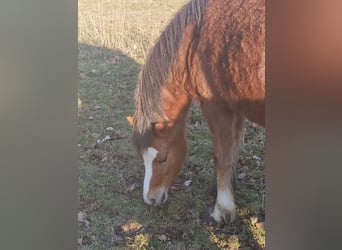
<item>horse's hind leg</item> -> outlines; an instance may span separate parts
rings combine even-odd
[[[235,206],[232,181],[234,177],[234,157],[237,149],[240,143],[240,136],[244,123],[244,118],[237,113],[228,110],[216,103],[201,103],[202,112],[209,126],[212,135],[214,154],[214,159],[217,177],[217,197],[214,209],[213,210],[210,215],[217,223],[228,220],[228,215],[233,220],[235,216]]]

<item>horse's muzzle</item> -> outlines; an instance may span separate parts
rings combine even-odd
[[[148,197],[144,197],[144,200],[146,204],[151,205],[158,206],[165,203],[167,201],[168,197],[168,195],[167,190],[162,189],[158,191],[160,192],[154,192],[153,194],[149,195],[146,196]]]

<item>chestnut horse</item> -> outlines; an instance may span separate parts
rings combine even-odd
[[[207,122],[212,136],[215,168],[217,176],[217,196],[215,205],[209,216],[219,223],[235,216],[235,205],[232,185],[234,153],[240,142],[240,135],[246,119],[263,126],[265,125],[265,22],[265,0],[192,0],[179,11],[165,29],[150,52],[138,78],[135,95],[136,107],[134,117],[127,117],[134,129],[133,142],[144,162],[145,170],[143,189],[143,199],[147,204],[159,205],[167,201],[169,188],[174,182],[185,160],[187,150],[186,139],[186,118],[191,103],[194,99],[200,103],[201,111]]]

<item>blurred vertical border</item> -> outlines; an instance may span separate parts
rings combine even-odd
[[[266,94],[267,98],[266,107],[266,249],[288,249],[337,249],[341,248],[342,196],[342,104],[342,30],[340,26],[342,22],[342,2],[333,0],[323,1],[266,1]]]
[[[78,82],[77,59],[77,0],[71,0],[29,0],[25,1],[11,0],[3,0],[0,4],[0,147],[0,249],[35,249],[77,249],[77,208],[78,204],[77,151],[77,88]]]

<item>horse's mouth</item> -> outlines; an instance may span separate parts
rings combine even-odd
[[[160,199],[156,200],[157,199],[151,199],[152,205],[157,206],[159,206],[163,204],[167,201],[168,197],[167,191],[163,192],[163,193]]]
[[[160,190],[159,194],[152,198],[148,198],[144,196],[144,200],[146,204],[155,206],[159,206],[163,204],[167,201],[168,197],[168,191],[164,189],[163,189],[161,190]]]
[[[167,201],[168,197],[167,191],[165,191],[162,196],[161,200],[161,204],[163,204]]]

